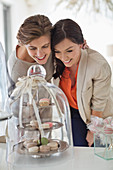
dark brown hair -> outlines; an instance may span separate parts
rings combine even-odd
[[[56,63],[56,73],[54,74],[54,78],[60,77],[61,76],[63,72],[65,67],[61,60],[57,59],[55,56],[54,49],[55,45],[56,45],[62,41],[66,38],[70,40],[74,43],[79,44],[83,44],[84,42],[84,40],[81,28],[80,27],[76,22],[70,19],[62,19],[64,20],[59,20],[54,26],[51,32],[51,42],[52,54],[54,59]]]
[[[50,34],[50,32],[52,28],[52,24],[49,19],[49,18],[43,15],[33,15],[35,16],[31,16],[26,19],[25,20],[21,26],[20,27],[17,34],[17,37],[19,44],[24,45],[28,44],[29,43],[33,40],[40,37],[41,36],[45,35],[46,34]]]

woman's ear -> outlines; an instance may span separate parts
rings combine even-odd
[[[84,40],[84,43],[82,45],[82,49],[88,49],[89,47],[87,44],[86,40]]]
[[[18,45],[21,46],[25,45],[24,44],[23,45],[21,41],[18,41]]]
[[[79,48],[83,48],[83,44],[78,45],[81,47]]]

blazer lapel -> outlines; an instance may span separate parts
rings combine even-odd
[[[77,102],[79,110],[81,116],[85,123],[86,121],[86,117],[85,112],[83,106],[82,99],[82,95],[81,92],[82,94],[82,89],[84,84],[84,80],[85,78],[87,65],[88,59],[87,54],[87,50],[82,50],[81,48],[81,57],[78,70],[77,81]]]

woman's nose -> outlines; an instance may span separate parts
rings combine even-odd
[[[61,55],[63,61],[64,60],[66,59],[66,55],[62,53],[62,57]]]
[[[43,55],[43,51],[41,49],[37,49],[37,56],[42,56]]]

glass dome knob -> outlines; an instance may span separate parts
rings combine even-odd
[[[37,75],[44,78],[46,77],[46,71],[44,67],[40,65],[33,65],[28,69],[27,76],[35,75],[33,76],[36,76]]]

